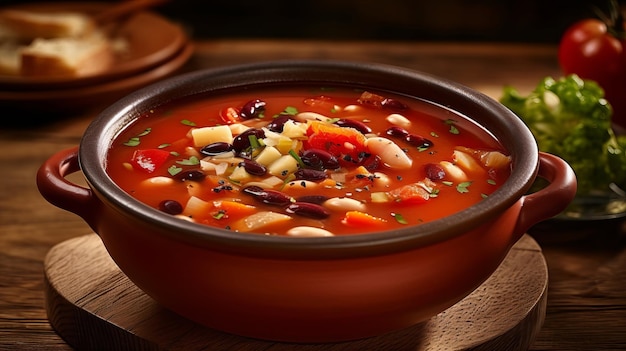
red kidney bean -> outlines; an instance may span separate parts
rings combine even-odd
[[[244,159],[242,163],[243,163],[243,166],[247,173],[257,176],[262,176],[266,174],[267,172],[267,168],[261,164],[253,160],[249,159]]]
[[[191,170],[185,170],[175,175],[174,178],[180,181],[199,181],[203,180],[206,176],[206,175],[202,170],[198,169],[193,169]]]
[[[201,154],[207,156],[213,156],[221,154],[233,150],[233,146],[231,144],[224,142],[217,142],[210,144],[203,147],[200,151]]]
[[[261,139],[265,137],[265,133],[262,129],[250,128],[235,137],[232,144],[233,148],[235,152],[239,153],[245,150],[251,146],[249,136],[254,135],[257,139]]]
[[[404,138],[408,136],[409,132],[405,129],[398,126],[392,126],[386,130],[385,134],[392,137],[400,137]]]
[[[390,98],[386,98],[381,102],[381,106],[384,108],[396,110],[405,110],[409,107],[408,106],[401,102],[397,100]]]
[[[254,99],[244,104],[240,111],[241,118],[245,119],[249,119],[259,117],[265,110],[266,103],[259,99]]]
[[[284,125],[288,120],[293,120],[293,116],[289,115],[282,114],[275,118],[265,126],[271,131],[278,133],[282,133]]]
[[[304,151],[300,157],[304,164],[309,167],[320,170],[331,169],[336,169],[340,168],[339,162],[335,156],[324,150],[318,149],[309,149]]]
[[[327,175],[324,171],[313,169],[298,169],[294,174],[297,180],[322,181],[321,180],[327,179]]]
[[[434,143],[428,139],[425,138],[415,134],[410,134],[405,137],[406,141],[413,146],[415,146],[421,148],[426,148],[430,147],[434,145]]]
[[[164,200],[159,203],[158,208],[160,210],[166,213],[173,215],[177,215],[182,213],[183,211],[183,207],[178,201],[172,200]]]
[[[438,180],[442,180],[445,176],[446,175],[445,171],[441,165],[433,163],[429,163],[423,166],[426,172],[426,177],[434,181]]]
[[[322,206],[314,203],[306,202],[299,202],[290,203],[286,210],[287,213],[295,214],[306,217],[317,219],[321,219],[326,218],[330,216],[330,212]]]
[[[369,126],[362,122],[357,120],[347,119],[340,119],[336,121],[333,123],[341,127],[347,127],[352,128],[357,130],[363,134],[367,134],[372,132],[372,130]]]
[[[305,196],[298,197],[295,202],[303,202],[312,203],[320,205],[324,202],[329,199],[329,197],[322,195],[303,195]]]
[[[260,187],[256,186],[248,186],[241,191],[246,194],[253,196],[256,200],[269,205],[282,206],[286,206],[292,203],[292,197],[282,192],[270,189],[264,189]]]

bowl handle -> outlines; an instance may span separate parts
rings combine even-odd
[[[562,159],[554,155],[542,152],[539,152],[539,165],[538,176],[550,182],[545,188],[531,194],[523,196],[520,200],[521,204],[521,208],[514,233],[520,237],[532,226],[543,220],[548,219],[562,212],[571,202],[576,194],[577,188],[577,182],[575,174],[571,167]]]
[[[54,205],[65,210],[75,213],[81,217],[94,229],[95,221],[97,214],[100,209],[101,203],[94,195],[91,189],[80,186],[65,179],[67,175],[80,171],[80,166],[78,160],[78,145],[58,152],[52,156],[39,168],[36,179],[38,188],[43,197],[49,202]]]

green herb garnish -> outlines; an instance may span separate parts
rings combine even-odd
[[[402,215],[398,213],[392,213],[392,215],[398,223],[403,224],[408,224],[408,223]]]
[[[289,153],[298,163],[301,168],[305,168],[306,166],[300,156],[292,149],[291,150],[290,148]]]
[[[181,172],[183,169],[174,165],[173,165],[168,168],[168,173],[172,176],[174,176]]]
[[[140,140],[139,137],[132,137],[125,142],[124,141],[123,145],[132,147],[137,146],[140,144]]]
[[[177,164],[184,165],[197,165],[201,162],[199,160],[196,156],[192,156],[187,159],[180,160],[176,161]]]
[[[465,182],[459,183],[456,188],[459,193],[465,193],[469,192],[469,189],[468,189],[472,182],[471,181],[467,181]]]
[[[452,119],[447,119],[443,122],[449,126],[449,132],[456,135],[460,134],[460,132],[458,128],[456,126],[457,121]]]

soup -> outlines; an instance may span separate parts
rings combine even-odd
[[[466,118],[449,109],[421,100],[383,93],[341,88],[293,88],[271,90],[253,90],[174,102],[144,114],[116,136],[108,153],[107,172],[116,184],[139,201],[181,219],[234,231],[300,237],[346,235],[389,230],[423,223],[444,217],[467,208],[493,193],[510,175],[510,158],[493,136]]]

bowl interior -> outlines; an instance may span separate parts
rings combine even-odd
[[[107,202],[166,230],[167,235],[199,245],[218,245],[231,249],[253,248],[259,250],[300,252],[321,250],[330,251],[349,248],[363,252],[383,247],[387,250],[405,250],[408,246],[423,245],[447,239],[493,220],[517,201],[528,189],[536,176],[538,164],[538,152],[534,138],[523,122],[502,105],[483,94],[453,82],[426,74],[397,67],[356,62],[312,61],[275,61],[194,72],[178,76],[147,87],[125,97],[108,108],[89,126],[81,143],[80,156],[81,167],[89,183]],[[441,219],[404,229],[389,232],[325,238],[292,238],[276,236],[261,236],[232,232],[191,223],[162,215],[158,211],[138,202],[117,187],[106,174],[104,162],[111,140],[128,124],[150,109],[182,98],[198,94],[207,95],[263,87],[296,85],[301,86],[306,84],[343,86],[375,90],[427,100],[458,112],[487,129],[512,156],[512,173],[504,185],[485,200],[467,209]]]

